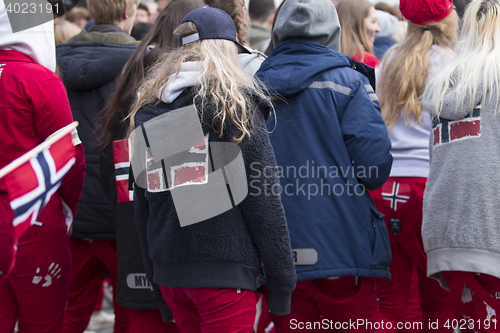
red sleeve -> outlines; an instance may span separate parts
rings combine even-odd
[[[373,54],[366,52],[361,53],[361,51],[358,51],[354,57],[352,57],[352,59],[359,62],[363,62],[364,64],[374,68],[378,67],[379,63],[380,63],[378,59]],[[363,57],[363,61],[361,61],[362,59]]]
[[[378,67],[378,66],[380,62],[373,54],[366,52],[365,51],[364,58],[365,56],[364,63],[367,65],[374,68]]]

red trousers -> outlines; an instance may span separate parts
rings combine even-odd
[[[115,288],[117,279],[117,266],[116,241],[96,240],[85,240],[73,238],[70,240],[72,259],[71,284],[70,289],[69,298],[63,324],[63,332],[72,333],[82,333],[88,325],[90,318],[95,307],[106,269],[107,267],[113,288]],[[130,310],[122,307],[117,304],[114,296],[113,301],[115,316],[114,333],[128,333],[130,321]]]
[[[9,278],[4,281],[0,282],[0,333],[14,333],[15,322],[19,321],[18,325],[19,333],[44,332],[50,333],[61,332],[65,307],[69,292],[71,272],[71,258],[69,240],[62,231],[49,226],[43,226],[32,225],[19,241],[16,264]],[[0,229],[0,262],[4,262],[4,255],[11,255],[11,250],[4,247],[12,243],[3,238],[10,233],[6,229],[12,228],[2,223]],[[7,267],[0,267],[3,271]]]
[[[169,287],[159,286],[162,294],[168,306],[171,310],[176,324],[181,333],[241,333],[245,332],[252,333],[255,320],[256,311],[255,292],[247,290],[204,288],[195,288]]]
[[[335,280],[323,279],[297,282],[296,288],[292,295],[291,314],[283,316],[270,314],[277,333],[302,331],[311,332],[378,332],[371,324],[378,322],[377,292],[374,278],[359,278],[356,285],[356,277],[342,277]],[[363,319],[364,323],[353,325],[358,319]],[[262,288],[267,297],[266,289]],[[314,327],[314,323],[319,323]],[[308,323],[313,323],[309,326]]]
[[[437,320],[442,323],[456,318],[456,311],[448,299],[448,292],[442,288],[436,280],[427,277],[427,261],[423,246],[421,233],[423,196],[427,179],[418,177],[390,177],[384,185],[377,190],[370,192],[378,210],[385,215],[385,220],[391,242],[392,260],[389,267],[391,272],[391,282],[384,279],[378,279],[377,284],[380,300],[380,316],[381,320],[393,322],[392,329],[384,329],[379,332],[396,332],[398,322],[403,322],[407,310],[410,294],[412,273],[415,263],[417,270],[420,302],[423,314],[422,324],[422,332],[452,332],[454,330],[441,326],[436,329],[430,328],[426,325],[429,321],[433,322]]]
[[[146,332],[157,333],[178,333],[180,332],[174,322],[170,322],[164,323],[159,309],[142,310],[130,309],[130,324],[129,333],[142,333]]]
[[[450,300],[459,310],[463,317],[450,322],[452,328],[457,328],[464,332],[476,332],[481,333],[500,332],[500,279],[486,274],[476,274],[469,272],[460,272],[451,271],[442,273],[450,289]]]
[[[274,322],[271,326],[272,321],[270,312],[268,308],[267,303],[266,297],[265,297],[261,294],[255,294],[257,295],[256,300],[257,304],[261,299],[261,311],[259,319],[258,317],[258,322],[257,329],[256,333],[276,333],[276,331],[274,327]]]

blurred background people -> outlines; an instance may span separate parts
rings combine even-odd
[[[135,17],[134,25],[138,23],[150,23],[150,14],[147,6],[141,3],[138,4],[137,10],[136,19]]]
[[[131,33],[131,36],[135,39],[139,41],[141,41],[147,34],[151,29],[153,25],[150,23],[138,23],[133,26]]]
[[[75,7],[69,11],[65,16],[66,20],[75,24],[81,29],[79,30],[83,29],[88,22],[91,18],[89,13],[87,9],[82,7]]]
[[[396,43],[394,37],[398,32],[400,28],[400,21],[393,15],[383,11],[376,10],[377,20],[378,26],[379,24],[380,31],[376,33],[373,48],[374,55],[381,61],[383,56],[387,51],[388,49]]]
[[[82,29],[75,24],[65,20],[61,20],[54,23],[54,27],[55,43],[58,44],[65,43],[70,38],[78,34]]]
[[[342,30],[341,47],[341,52],[347,55],[353,59],[373,67],[378,67],[379,61],[373,53],[373,46],[375,39],[376,33],[380,31],[377,21],[376,11],[373,5],[366,0],[340,0],[336,6]]]
[[[250,0],[248,10],[251,22],[251,25],[249,33],[249,39],[250,47],[259,51],[264,52],[268,45],[271,37],[271,32],[275,14],[275,5],[274,0]]]

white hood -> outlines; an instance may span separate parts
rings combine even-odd
[[[201,74],[198,66],[198,62],[183,62],[182,65],[181,70],[175,80],[165,87],[161,88],[157,95],[157,97],[167,104],[171,103],[185,90],[190,87],[198,85],[200,82],[200,78]],[[169,79],[173,78],[176,74],[172,74]]]
[[[7,50],[15,50],[28,56],[38,63],[55,72],[56,64],[54,29],[54,22],[50,21],[32,28],[15,33],[12,30],[4,2],[4,0],[0,0],[0,49]]]

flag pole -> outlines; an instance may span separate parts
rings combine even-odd
[[[49,148],[53,144],[66,135],[70,133],[79,125],[76,121],[60,129],[50,136],[44,141],[34,148],[15,160],[10,163],[6,166],[0,170],[0,179],[23,164],[28,161],[33,157],[37,155],[45,149]]]

